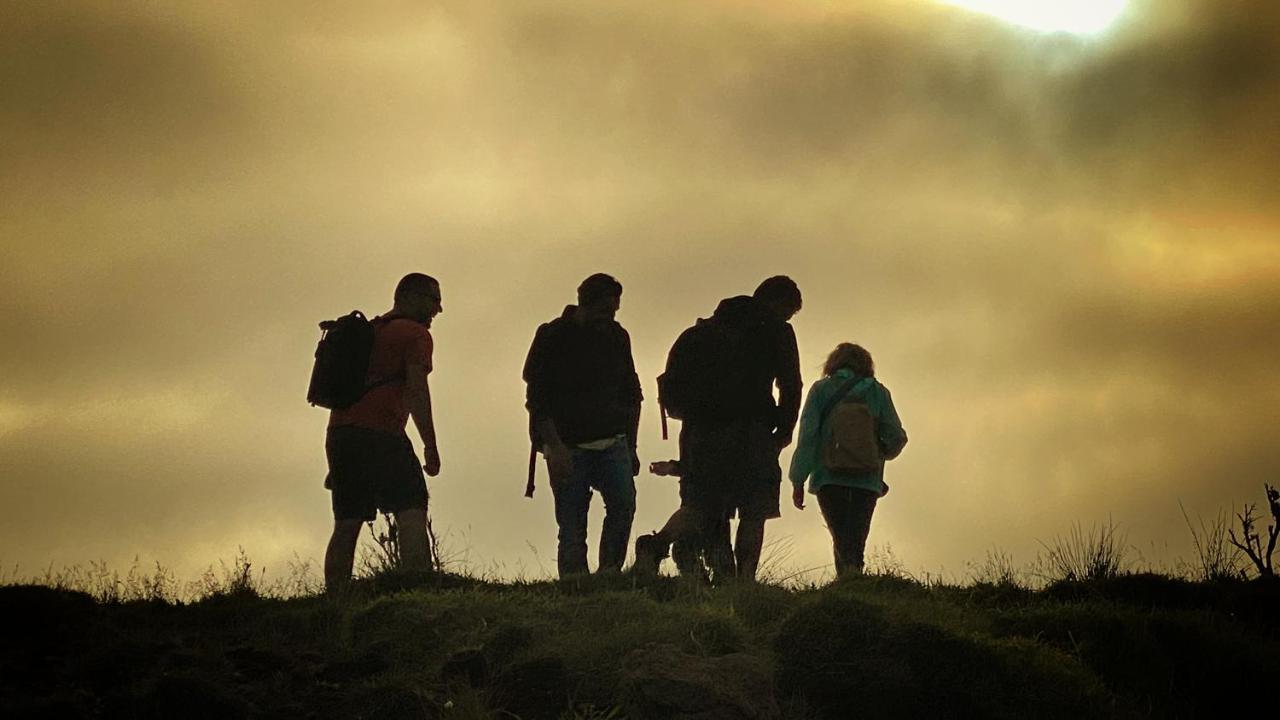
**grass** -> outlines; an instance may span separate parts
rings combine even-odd
[[[667,577],[642,580],[623,574],[554,581],[491,582],[460,575],[384,573],[359,580],[341,597],[285,592],[308,584],[298,578],[267,588],[244,554],[186,588],[205,594],[174,600],[176,582],[161,569],[113,574],[101,566],[46,576],[49,583],[0,587],[0,616],[8,642],[0,653],[0,708],[6,716],[243,717],[579,718],[600,719],[695,716],[712,702],[725,717],[821,718],[931,716],[948,717],[1167,717],[1217,715],[1244,702],[1280,668],[1280,587],[1273,579],[1201,581],[1122,572],[1088,578],[1056,578],[1036,590],[1019,583],[1006,556],[991,557],[979,580],[953,585],[882,572],[818,587],[743,583],[714,588]]]
[[[562,581],[493,579],[449,572],[406,573],[375,557],[346,593],[324,596],[313,564],[295,558],[286,577],[269,581],[243,551],[183,584],[162,567],[134,565],[121,575],[100,562],[46,573],[32,582],[8,573],[0,586],[0,715],[7,717],[315,717],[601,720],[695,717],[801,720],[856,717],[1215,717],[1246,711],[1280,670],[1280,581],[1273,577],[1248,578],[1226,541],[1221,520],[1192,529],[1196,558],[1179,577],[1138,570],[1121,533],[1111,523],[1052,539],[1028,571],[995,549],[960,582],[910,572],[887,545],[869,552],[869,574],[819,586],[812,571],[792,574],[780,569],[791,552],[785,543],[774,546],[762,574],[769,582],[712,587],[676,578],[609,574]]]
[[[1041,542],[1045,554],[1040,557],[1038,574],[1044,579],[1073,581],[1106,579],[1118,576],[1128,569],[1128,548],[1125,535],[1113,522],[1109,521],[1100,525],[1095,525],[1086,530],[1079,524],[1074,524],[1066,537],[1058,536],[1047,543]]]
[[[1239,551],[1229,543],[1231,517],[1226,513],[1221,511],[1207,522],[1201,517],[1195,525],[1180,502],[1180,508],[1192,539],[1193,549],[1195,553],[1194,563],[1189,568],[1189,572],[1194,578],[1208,582],[1237,579],[1245,576],[1240,562]]]

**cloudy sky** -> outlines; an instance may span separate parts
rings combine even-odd
[[[186,577],[241,548],[268,570],[320,555],[331,522],[322,445],[326,415],[303,401],[319,321],[357,308],[382,313],[401,274],[422,270],[442,279],[445,313],[437,319],[433,392],[445,471],[432,482],[433,515],[450,554],[477,571],[541,577],[554,571],[554,521],[543,468],[535,500],[522,499],[527,447],[520,366],[536,325],[557,314],[586,274],[609,271],[626,285],[621,312],[649,398],[671,340],[724,296],[748,292],[765,276],[786,272],[801,284],[806,306],[795,320],[807,385],[837,341],[856,341],[871,349],[912,440],[886,473],[894,491],[878,508],[870,543],[889,546],[909,568],[958,573],[996,547],[1027,564],[1051,537],[1111,519],[1153,565],[1191,555],[1180,502],[1195,516],[1262,498],[1262,483],[1280,481],[1280,385],[1274,381],[1280,327],[1280,8],[1270,0],[1132,0],[1109,28],[1093,34],[1050,33],[930,0],[763,2],[394,2],[354,4],[113,2],[7,2],[0,10],[0,500],[0,563],[23,574],[101,559],[116,567],[158,560]],[[827,535],[814,505],[769,524],[769,537],[789,544],[788,569],[830,564]],[[641,475],[636,531],[657,527],[678,501],[669,480]],[[675,455],[646,402],[640,450],[646,462]]]

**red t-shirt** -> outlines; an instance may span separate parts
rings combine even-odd
[[[372,387],[362,398],[349,408],[331,410],[329,427],[353,425],[397,435],[404,433],[409,413],[404,397],[406,369],[410,363],[424,366],[428,374],[432,368],[433,339],[428,329],[420,323],[404,318],[394,318],[386,322],[380,317],[375,319],[375,337],[366,381],[370,385],[389,378],[393,381]]]

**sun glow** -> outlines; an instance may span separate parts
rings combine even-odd
[[[1043,32],[1067,32],[1077,34],[1090,34],[1103,31],[1120,16],[1128,4],[1128,0],[942,0],[947,3],[999,18],[1007,22]]]

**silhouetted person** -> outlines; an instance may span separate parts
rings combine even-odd
[[[696,325],[678,339],[664,377],[678,373],[681,354],[704,354],[707,359],[683,361],[697,366],[717,365],[715,372],[691,372],[687,375],[705,387],[672,392],[674,398],[687,395],[680,434],[681,508],[660,531],[637,539],[637,570],[654,571],[670,543],[678,569],[697,572],[696,556],[701,552],[717,577],[733,575],[753,580],[758,569],[766,519],[778,517],[781,476],[778,453],[790,443],[800,406],[802,386],[795,333],[788,322],[803,303],[797,285],[784,275],[765,279],[751,297],[739,296],[722,300],[700,334],[706,340],[684,340],[700,327]],[[735,513],[739,519],[735,548],[729,544],[729,520]],[[720,349],[680,350],[687,341],[690,347],[714,342],[728,345]],[[780,390],[777,401],[774,396],[774,385]]]
[[[614,318],[620,306],[622,284],[607,274],[595,274],[585,279],[577,289],[578,304],[567,306],[561,316],[539,327],[529,351],[524,369],[532,441],[546,458],[554,497],[558,536],[557,566],[560,577],[587,572],[587,518],[593,488],[604,498],[605,514],[599,550],[598,570],[620,570],[626,555],[635,508],[635,477],[639,471],[636,443],[642,394],[631,351],[629,335]]]
[[[734,504],[723,485],[696,484],[686,480],[684,468],[679,460],[666,460],[650,463],[649,469],[654,475],[680,477],[680,506],[656,532],[636,537],[634,571],[652,576],[658,572],[662,560],[671,554],[680,574],[705,580],[707,576],[707,568],[703,560],[717,573],[717,580],[734,574],[733,552],[726,535],[722,538],[719,533],[721,523],[727,521]]]
[[[426,524],[428,495],[423,471],[434,478],[441,470],[427,379],[432,367],[433,340],[429,329],[433,318],[442,312],[441,290],[435,278],[412,272],[397,283],[392,310],[372,320],[374,334],[364,394],[351,406],[331,411],[326,440],[329,470],[325,486],[331,490],[335,526],[325,554],[325,586],[331,590],[347,585],[351,576],[356,545],[363,523],[375,519],[377,510],[395,514],[402,562],[406,567],[424,569],[431,567]],[[411,416],[424,445],[424,462],[420,464],[405,429]]]
[[[808,479],[810,492],[817,495],[821,511],[832,536],[835,564],[839,578],[863,572],[865,545],[877,500],[889,491],[883,479],[884,461],[896,458],[908,440],[887,388],[875,380],[875,367],[870,353],[858,345],[843,342],[832,351],[824,366],[824,377],[812,386],[805,401],[797,443],[788,473],[793,486],[793,503],[797,509],[804,510],[804,483]]]

